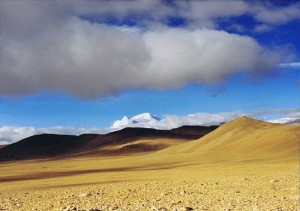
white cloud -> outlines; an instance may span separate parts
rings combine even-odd
[[[227,27],[226,26],[226,30],[233,31],[240,33],[243,33],[247,31],[247,28],[241,24],[233,23],[235,24],[232,24]]]
[[[5,126],[1,126],[0,129],[0,145],[5,144],[9,144],[18,141],[22,139],[36,134],[36,129],[33,127],[15,127]]]
[[[300,119],[300,111],[297,109],[274,109],[270,110],[261,110],[248,112],[240,111],[229,112],[217,113],[199,113],[181,116],[177,115],[165,115],[160,119],[156,119],[150,118],[151,122],[147,117],[146,121],[139,121],[137,122],[131,121],[137,117],[128,118],[126,117],[121,120],[117,120],[112,126],[111,128],[116,129],[117,127],[121,128],[128,127],[140,127],[162,129],[170,129],[179,127],[185,125],[200,125],[205,126],[214,125],[218,125],[223,122],[227,122],[236,118],[243,116],[247,116],[259,119],[270,122],[279,123],[285,123],[299,119]],[[267,115],[282,115],[285,117],[275,118],[271,118]],[[118,124],[121,122],[123,124]]]
[[[266,31],[270,31],[274,28],[272,26],[265,24],[258,24],[260,25],[256,25],[254,29],[255,32],[259,33],[268,32]]]
[[[300,3],[298,2],[284,7],[277,7],[273,5],[268,5],[264,4],[260,5],[256,5],[254,6],[253,15],[254,13],[256,19],[261,22],[264,23],[275,25],[279,25],[288,22],[292,20],[299,20],[300,18]]]
[[[295,62],[293,63],[283,63],[278,65],[279,67],[286,68],[298,68],[299,70],[300,66],[300,62]]]
[[[178,1],[178,7],[179,12],[182,16],[191,20],[191,22],[197,23],[198,26],[204,23],[208,23],[212,26],[216,25],[218,19],[223,18],[237,17],[243,15],[248,15],[252,16],[255,20],[263,24],[274,25],[279,25],[284,24],[291,21],[300,19],[300,3],[298,2],[290,4],[286,6],[278,6],[274,4],[270,1],[265,2],[263,1],[238,1],[234,0],[222,1],[217,0],[201,1]]]
[[[287,110],[285,113],[285,116],[280,118],[273,119],[269,119],[268,121],[274,123],[286,123],[295,121],[300,119],[300,109],[294,109],[296,110],[289,110],[291,111]]]
[[[78,0],[74,0],[67,4],[59,2],[61,7],[71,7],[74,12],[81,14],[92,14],[97,15],[97,18],[104,19],[109,15],[121,21],[125,18],[129,18],[133,15],[139,18],[139,22],[143,24],[152,24],[148,22],[164,22],[169,16],[186,18],[188,20],[188,24],[196,26],[214,27],[217,25],[218,19],[225,18],[235,17],[243,15],[251,15],[253,18],[261,23],[275,25],[283,24],[293,20],[300,20],[300,2],[291,3],[285,6],[280,6],[275,4],[270,1],[253,1],[231,0],[222,1],[218,0],[212,0],[200,1],[196,0],[182,1],[173,1],[172,4],[167,4],[163,1],[158,0],[122,1],[117,0],[113,1],[98,1],[88,0],[84,1]]]
[[[283,117],[285,118],[273,119],[268,121],[272,123],[277,123],[282,124],[294,121],[296,119],[288,117]]]
[[[144,87],[157,89],[178,87],[191,82],[202,83],[215,83],[223,80],[229,75],[238,71],[261,72],[269,71],[281,56],[276,52],[272,52],[257,43],[253,38],[214,29],[194,28],[171,28],[163,25],[163,20],[174,13],[174,8],[167,6],[160,1],[24,1],[5,1],[1,2],[0,13],[1,38],[0,51],[0,96],[23,95],[45,91],[60,91],[84,98],[90,98],[117,93],[127,89]],[[196,19],[200,18],[203,22],[212,20],[216,17],[239,15],[247,11],[249,6],[244,2],[229,1],[232,6],[222,11],[225,4],[218,1],[197,2],[192,0],[186,4],[198,4],[200,17],[196,16],[189,5],[180,4],[179,11],[192,15],[186,18]],[[141,15],[141,19],[148,19],[155,13],[154,22],[145,28],[121,27],[89,22],[75,16],[81,14],[96,17],[102,20],[106,14],[113,14],[119,19],[126,17],[130,14]]]
[[[124,127],[126,127],[129,125],[143,125],[146,127],[151,127],[152,123],[154,126],[157,122],[157,121],[161,120],[160,118],[152,114],[148,113],[143,113],[130,118],[129,118],[126,116],[125,116],[120,120],[116,120],[111,127],[112,129],[116,129]]]
[[[214,114],[208,113],[199,113],[182,116],[178,115],[173,115],[167,114],[163,116],[160,120],[159,118],[155,119],[151,118],[148,122],[148,119],[141,121],[136,122],[131,120],[136,119],[136,116],[129,118],[126,117],[121,120],[117,120],[112,126],[111,128],[116,129],[118,125],[119,128],[130,127],[142,127],[147,128],[166,129],[170,129],[179,127],[185,125],[204,125],[202,126],[217,125],[222,122],[226,122],[241,116],[245,116],[249,114],[249,113],[238,111],[234,112],[227,112]],[[121,122],[123,124],[117,124]]]

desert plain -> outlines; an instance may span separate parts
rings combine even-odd
[[[140,144],[152,146],[164,144],[164,147],[157,150],[141,152],[127,150],[128,153],[99,155],[95,153],[62,157],[5,161],[0,162],[0,210],[130,210],[246,210],[299,210],[299,147],[300,127],[296,125],[285,125],[268,123],[246,117],[242,117],[223,125],[199,139],[188,141],[180,139],[162,138],[137,140],[125,144],[128,150],[131,143],[136,146]],[[117,150],[124,147],[124,143],[120,144],[115,143],[111,146],[106,146],[106,150]]]

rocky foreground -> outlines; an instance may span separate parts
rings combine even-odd
[[[224,176],[220,175],[220,177],[215,176],[211,178],[203,178],[190,181],[128,181],[112,183],[108,183],[71,187],[54,187],[41,190],[36,190],[32,189],[6,192],[6,191],[0,193],[0,210],[88,210],[90,211],[103,210],[178,210],[182,211],[187,210],[283,210],[296,211],[299,207],[299,200],[298,177],[294,175],[289,175],[277,177],[267,176],[253,176],[249,177],[231,176]]]

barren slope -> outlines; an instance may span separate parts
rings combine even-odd
[[[181,159],[187,161],[199,162],[234,161],[239,161],[255,159],[258,160],[268,159],[287,160],[285,159],[299,160],[299,156],[300,126],[275,124],[264,122],[246,117],[242,117],[223,125],[214,131],[197,140],[182,144],[162,150],[156,153],[157,156],[180,156]]]
[[[107,155],[118,155],[156,151],[179,142],[192,140],[203,136],[217,128],[217,126],[203,127],[205,126],[185,126],[170,130],[160,130],[145,128],[127,128],[104,135],[92,134],[84,134],[79,136],[69,135],[44,134],[31,136],[13,144],[0,148],[0,161],[31,159],[57,158],[68,157],[94,155],[92,156]],[[153,145],[151,142],[147,143],[146,142],[135,145],[129,143],[140,140],[159,139],[162,143],[158,144],[157,142]],[[114,150],[117,146],[121,146],[127,143],[127,147],[120,149]]]
[[[175,210],[192,210],[187,207],[197,210],[267,210],[286,210],[297,211],[299,207],[299,126],[289,126],[267,123],[247,118],[240,118],[222,126],[211,133],[198,140],[182,143],[173,143],[174,145],[154,153],[131,156],[85,156],[51,160],[37,160],[0,163],[0,209],[5,210],[120,210]],[[149,138],[130,142],[120,142],[107,146],[108,150],[124,150],[131,146],[140,146],[145,144],[151,146],[161,144],[163,140]]]

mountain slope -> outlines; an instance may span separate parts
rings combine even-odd
[[[113,132],[104,136],[100,136],[96,137],[85,144],[81,149],[81,155],[97,155],[118,154],[134,152],[156,151],[179,143],[188,141],[196,139],[201,137],[216,129],[219,126],[182,126],[182,127],[170,130],[159,130],[148,128],[125,128],[119,131]],[[119,150],[117,151],[113,150],[107,151],[107,149],[115,149],[120,147],[125,144],[132,150]],[[143,141],[143,144],[139,143],[139,145],[132,145],[136,141]],[[153,141],[153,140],[159,139],[161,143],[159,145],[156,140],[154,144]],[[131,142],[131,146],[127,144]],[[158,147],[154,147],[153,144],[155,145]]]
[[[256,159],[299,159],[299,148],[300,126],[273,124],[245,117],[241,117],[223,125],[212,132],[197,140],[182,144],[159,151],[156,154],[160,156],[180,156],[182,160],[197,162],[228,161],[234,161]]]
[[[147,152],[154,151],[190,140],[196,139],[203,136],[217,128],[217,126],[204,127],[200,126],[185,126],[176,129],[168,130],[158,130],[147,128],[125,128],[121,130],[104,135],[90,134],[86,134],[78,136],[63,135],[45,134],[32,136],[0,149],[0,161],[42,158],[48,158],[61,156],[88,155],[106,155],[110,154],[115,155],[127,154],[141,152]],[[153,142],[153,139],[160,139],[161,144],[157,141]],[[144,142],[133,143],[137,141],[142,141]]]
[[[39,135],[35,135],[24,139],[20,141],[6,146],[0,149],[0,161],[7,160],[17,160],[26,159],[41,158],[54,157],[63,154],[67,154],[79,148],[91,139],[92,139],[99,135],[93,134],[84,134],[79,136],[69,135],[44,134],[43,134]]]

